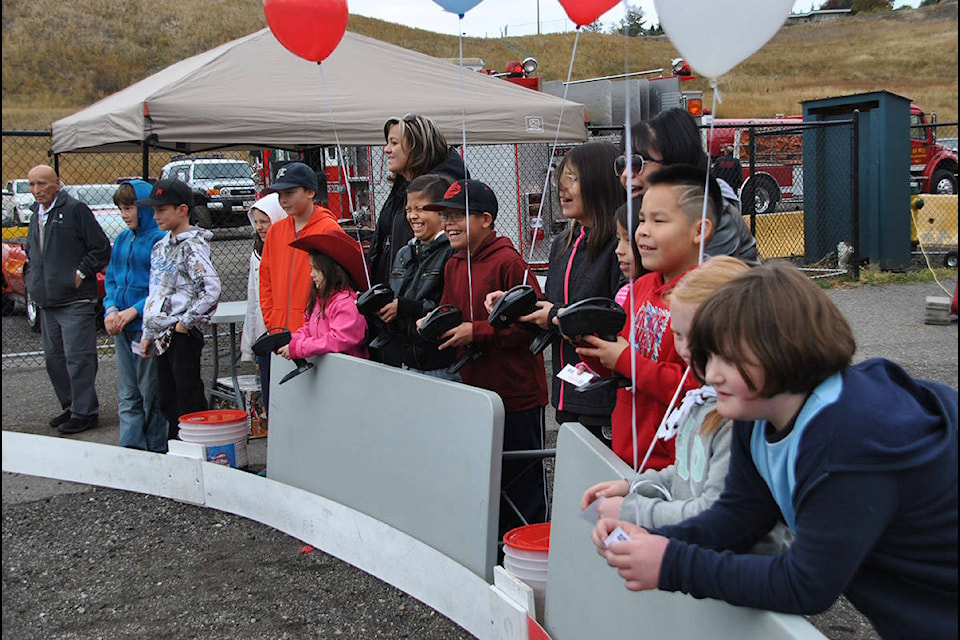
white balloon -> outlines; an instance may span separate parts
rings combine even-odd
[[[699,74],[716,79],[757,51],[776,34],[783,25],[791,10],[795,0],[655,0],[654,4],[663,29],[679,52]]]

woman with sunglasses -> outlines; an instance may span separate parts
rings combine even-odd
[[[620,179],[621,183],[630,193],[630,197],[642,197],[647,185],[647,177],[664,166],[681,163],[701,167],[707,167],[707,158],[703,148],[698,127],[693,117],[683,109],[674,108],[662,112],[653,118],[633,125],[629,173],[627,155],[619,155],[613,164],[614,172]],[[756,242],[740,212],[740,201],[733,189],[723,179],[718,179],[725,202],[724,210],[721,214],[718,227],[705,251],[708,256],[729,255],[737,258],[752,266],[759,265]]]
[[[384,153],[386,157],[392,188],[377,218],[369,254],[371,269],[370,275],[372,284],[389,284],[392,266],[396,255],[403,246],[413,238],[413,232],[406,219],[406,193],[409,182],[422,175],[435,174],[448,178],[451,182],[468,177],[461,157],[455,148],[449,146],[443,135],[430,119],[416,114],[409,114],[401,118],[389,118],[383,128],[385,140]],[[383,349],[376,351],[373,355],[378,361],[395,366],[401,365],[401,354],[388,343]]]
[[[561,308],[590,297],[614,298],[625,281],[615,250],[618,242],[616,232],[616,209],[625,202],[625,191],[608,169],[618,153],[616,147],[609,142],[591,142],[573,148],[561,161],[554,174],[554,183],[562,213],[569,223],[566,231],[555,239],[551,246],[544,301],[539,301],[537,311],[518,320],[537,323],[541,328],[557,328],[556,314]],[[610,388],[579,393],[573,385],[558,378],[557,374],[568,365],[576,366],[581,361],[572,342],[558,336],[552,342],[552,365],[553,369],[551,401],[557,411],[557,422],[580,422],[605,443],[610,444],[610,437],[603,434],[604,427],[609,430],[611,416],[616,400],[616,389]]]

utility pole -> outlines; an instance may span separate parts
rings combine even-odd
[[[537,8],[537,35],[541,35],[540,12],[540,0],[537,0],[536,4]]]

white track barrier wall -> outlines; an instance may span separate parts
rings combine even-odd
[[[630,468],[579,424],[563,424],[558,435],[544,627],[555,640],[591,638],[623,638],[640,637],[682,639],[717,638],[736,638],[740,640],[767,640],[773,638],[790,638],[800,640],[824,639],[823,635],[802,617],[733,606],[721,601],[706,599],[699,600],[683,594],[651,591],[637,593],[626,589],[621,578],[597,553],[590,536],[593,525],[580,518],[580,502],[585,489],[600,481],[631,476]]]
[[[532,591],[500,570],[493,571],[503,407],[493,394],[342,356],[317,358],[317,367],[281,387],[272,387],[267,478],[203,461],[201,445],[172,441],[169,455],[37,435],[2,432],[2,470],[167,497],[243,516],[298,538],[396,587],[437,610],[480,639],[520,640],[528,637],[527,611],[532,611]],[[579,518],[579,501],[585,486],[625,473],[626,467],[579,425],[564,425],[560,434],[554,489],[554,509],[544,625],[555,640],[662,634],[676,640],[710,637],[813,639],[823,637],[801,617],[752,610],[676,594],[627,592],[618,576],[596,555],[589,537],[590,525]],[[357,486],[322,489],[357,502],[342,502],[276,480],[278,475],[299,479],[336,471]],[[291,366],[284,361],[274,361],[274,385]],[[333,439],[294,436],[311,427]],[[455,528],[464,537],[434,535],[445,528]],[[281,399],[288,394],[302,398],[282,409]],[[396,514],[419,513],[412,524]],[[466,534],[471,526],[486,531],[482,536]],[[436,482],[423,489],[425,476]],[[359,402],[361,410],[345,409]],[[468,565],[483,562],[479,571]]]

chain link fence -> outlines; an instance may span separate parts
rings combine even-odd
[[[41,336],[31,329],[36,315],[25,312],[22,284],[16,282],[24,257],[17,244],[25,234],[33,199],[26,182],[27,171],[37,164],[51,164],[59,173],[67,191],[88,203],[111,239],[125,227],[111,200],[119,179],[142,176],[145,168],[149,179],[175,177],[190,183],[198,197],[193,222],[212,231],[211,252],[223,285],[222,301],[245,300],[253,233],[245,212],[283,165],[296,159],[311,164],[325,183],[325,204],[339,217],[344,228],[368,243],[375,213],[380,211],[391,189],[383,147],[349,147],[340,159],[335,148],[315,148],[291,151],[265,149],[185,156],[152,149],[146,159],[141,153],[75,153],[50,156],[48,131],[4,131],[2,139],[4,196],[3,367],[43,364]],[[762,259],[787,258],[816,275],[844,273],[857,260],[854,131],[850,122],[814,124],[787,122],[760,126],[715,125],[712,136],[705,128],[704,141],[715,164],[728,144],[738,170],[724,174],[716,164],[713,170],[739,190],[745,219],[756,237]],[[536,269],[546,267],[551,240],[565,228],[554,186],[547,179],[547,163],[556,165],[571,145],[525,144],[517,145],[468,146],[465,158],[473,176],[490,184],[500,201],[497,232],[510,238],[519,252]],[[914,197],[914,241],[945,260],[950,249],[956,262],[957,196],[940,193]],[[594,131],[591,139],[620,144],[621,131],[614,127]],[[935,126],[938,141],[956,144],[956,123]],[[926,182],[943,190],[950,180],[940,173]],[[112,339],[101,331],[101,353],[112,353]],[[814,146],[822,155],[815,164],[805,157]],[[829,215],[831,224],[811,226],[810,220]],[[949,176],[956,194],[956,160]],[[826,162],[829,170],[812,170]]]

